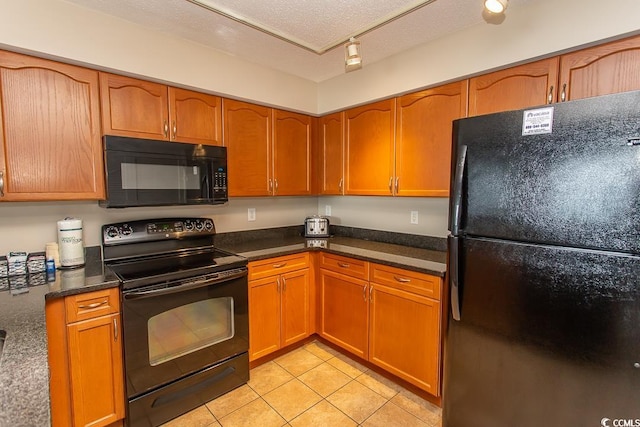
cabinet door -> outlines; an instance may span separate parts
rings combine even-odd
[[[100,73],[100,93],[101,101],[103,134],[114,135],[163,140],[169,140],[169,128],[168,95],[167,86],[155,83],[107,73]]]
[[[119,328],[119,313],[70,324],[67,327],[70,375],[74,425],[79,426],[105,426],[124,418],[124,394],[121,334]]]
[[[578,99],[635,90],[640,90],[640,74],[638,66],[640,62],[640,36],[630,38],[602,45],[561,56],[560,65],[561,101]]]
[[[249,281],[249,335],[250,339],[249,352],[249,360],[255,360],[280,348],[280,314],[281,310],[280,297],[280,284],[278,276],[273,276],[262,279]]]
[[[452,121],[466,116],[468,80],[446,85],[403,96],[397,100],[396,152],[395,194],[401,196],[426,196],[447,197],[449,193],[451,160],[451,147]]]
[[[98,73],[92,70],[7,52],[0,52],[0,172],[4,181],[4,196],[0,193],[0,200],[94,200],[104,198],[104,177],[100,134]]]
[[[273,110],[273,126],[274,130],[273,145],[273,163],[274,169],[273,178],[274,182],[273,194],[282,196],[303,195],[311,194],[311,116],[278,110]]]
[[[369,307],[368,296],[368,282],[323,269],[321,269],[320,276],[320,302],[321,306],[320,333],[322,337],[360,357],[366,360],[368,353],[368,311]]]
[[[345,116],[345,159],[346,163],[345,184],[345,194],[354,195],[392,195],[392,188],[393,170],[395,99],[390,99],[347,110]]]
[[[224,126],[224,144],[227,148],[228,162],[228,180],[229,196],[266,196],[271,194],[273,186],[271,178],[271,159],[270,155],[271,139],[271,121],[269,108],[242,102],[224,99],[223,104]]]
[[[440,302],[428,298],[372,282],[370,332],[369,361],[421,388],[438,397],[440,388]]]
[[[555,57],[534,62],[475,77],[469,80],[469,116],[473,116],[524,108],[550,103],[556,101],[559,57]]]
[[[281,331],[282,335],[281,340],[282,347],[286,346],[309,336],[310,332],[309,327],[309,270],[305,269],[298,271],[282,275],[280,276],[281,284]]]
[[[169,87],[169,112],[171,120],[171,139],[178,142],[183,142],[208,145],[222,145],[222,123],[221,98],[216,96],[173,87]]]
[[[343,134],[344,112],[339,112],[321,118],[319,128],[319,136],[321,148],[320,157],[321,155],[320,178],[320,194],[329,195],[335,195],[342,194],[344,185],[343,176]]]

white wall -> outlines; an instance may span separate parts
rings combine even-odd
[[[315,114],[317,105],[317,84],[295,76],[247,62],[204,46],[135,25],[127,21],[58,0],[0,0],[0,14],[2,21],[0,28],[0,47],[11,50],[35,54],[78,64],[135,75],[219,94]]]
[[[97,202],[49,202],[27,203],[0,203],[0,256],[10,251],[23,251],[32,252],[44,250],[45,243],[57,241],[57,221],[69,216],[83,219],[83,235],[85,246],[98,246],[101,242],[100,230],[103,224],[140,219],[180,216],[197,216],[214,218],[217,232],[226,232],[294,225],[302,225],[306,216],[317,213],[317,199],[313,197],[267,197],[263,198],[232,198],[228,204],[213,206],[105,209],[98,206]],[[256,222],[247,222],[247,208],[256,208]]]
[[[318,197],[318,213],[324,215],[328,204],[331,208],[330,223],[336,225],[429,236],[440,237],[446,237],[447,233],[448,209],[448,198],[393,197],[338,196]],[[410,224],[411,211],[418,211],[418,224]]]
[[[557,1],[537,0],[528,2],[525,7],[508,9],[506,18],[501,25],[480,24],[443,38],[414,48],[374,64],[367,64],[360,70],[335,77],[319,84],[318,111],[324,113],[343,109],[347,107],[449,81],[538,57],[546,56],[572,48],[627,33],[640,32],[640,0],[561,0]]]

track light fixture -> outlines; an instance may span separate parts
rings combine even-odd
[[[484,6],[487,11],[496,14],[500,14],[504,12],[508,6],[508,1],[510,0],[484,0]]]
[[[345,72],[353,71],[362,68],[362,60],[360,52],[360,42],[353,37],[351,37],[345,45]]]

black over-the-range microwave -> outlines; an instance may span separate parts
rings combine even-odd
[[[182,205],[221,204],[228,201],[227,180],[227,162],[226,147],[152,140],[115,136],[103,136],[105,162],[106,200],[100,202],[100,206],[111,208]]]

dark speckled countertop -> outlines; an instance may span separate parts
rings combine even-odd
[[[8,426],[17,427],[46,426],[50,424],[46,325],[45,320],[45,301],[70,295],[119,286],[119,281],[103,267],[99,247],[87,248],[87,265],[83,268],[56,272],[55,279],[45,283],[35,275],[28,282],[27,292],[19,293],[0,284],[0,331],[7,331],[0,362],[0,427]],[[219,234],[216,238],[216,246],[246,257],[251,261],[300,252],[322,250],[351,257],[444,277],[446,270],[446,256],[444,239],[356,229],[345,227],[334,227],[335,236],[327,239],[306,239],[301,236],[302,229],[298,227],[283,228]]]
[[[45,426],[50,425],[49,400],[49,376],[47,356],[47,339],[45,319],[45,300],[120,285],[115,278],[104,274],[98,247],[97,253],[87,250],[87,263],[85,267],[71,270],[57,271],[54,280],[43,284],[42,275],[18,276],[9,279],[4,278],[0,293],[0,330],[7,332],[0,361],[0,426],[24,427]],[[26,283],[28,287],[14,287],[13,283]]]

